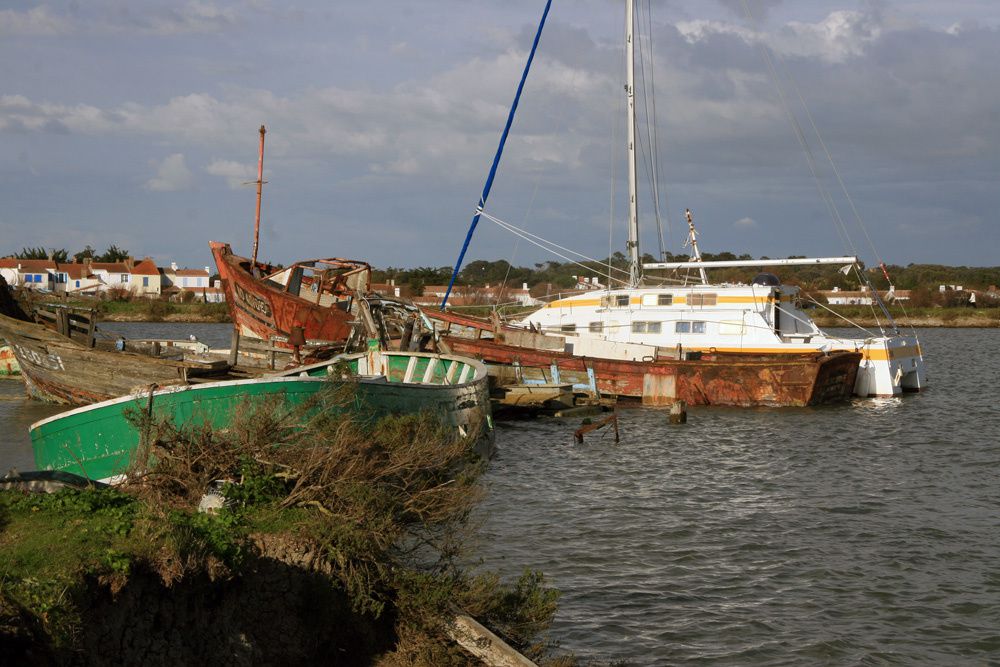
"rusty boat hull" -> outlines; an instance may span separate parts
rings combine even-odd
[[[447,344],[453,353],[476,357],[488,364],[495,383],[501,386],[506,383],[555,382],[571,383],[581,391],[606,397],[639,400],[647,404],[668,404],[677,400],[685,401],[690,405],[794,407],[819,405],[846,401],[851,397],[861,358],[861,353],[839,352],[830,354],[784,355],[780,358],[745,355],[714,354],[693,360],[658,359],[654,361],[636,361],[576,356],[570,353],[504,344],[491,339],[447,337]]]
[[[211,242],[210,246],[222,281],[228,307],[233,324],[239,334],[271,342],[278,346],[291,349],[297,341],[300,346],[344,343],[352,333],[353,324],[352,303],[358,293],[366,293],[370,280],[370,267],[362,262],[336,259],[299,261],[286,269],[259,262],[253,267],[250,259],[235,255],[227,243]],[[319,267],[317,274],[303,278],[304,269],[314,270]],[[324,270],[330,278],[324,283]],[[283,283],[273,279],[280,275]]]

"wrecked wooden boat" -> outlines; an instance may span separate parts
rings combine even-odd
[[[234,326],[241,335],[271,341],[289,348],[293,346],[326,345],[346,342],[353,329],[353,306],[355,299],[369,291],[371,267],[363,262],[333,258],[300,261],[286,267],[279,267],[235,255],[227,243],[211,242],[210,246],[226,293],[226,301]]]
[[[491,452],[493,435],[485,365],[477,361],[448,355],[397,353],[374,353],[350,355],[274,375],[251,379],[146,389],[127,396],[76,409],[37,422],[29,428],[37,469],[69,472],[99,481],[115,481],[130,470],[143,469],[149,462],[150,433],[141,433],[139,415],[150,415],[156,420],[167,419],[175,424],[206,423],[214,429],[229,428],[239,411],[263,405],[269,410],[278,410],[292,418],[305,420],[320,410],[347,410],[369,423],[385,415],[429,412],[436,415],[443,424],[455,427],[461,436],[475,436],[475,451],[486,457]],[[347,386],[352,390],[346,400],[334,390]]]
[[[74,321],[67,315],[65,320],[76,333],[72,335],[63,335],[36,323],[23,321],[0,315],[0,338],[7,340],[18,363],[29,395],[39,400],[70,405],[85,405],[107,400],[153,384],[161,386],[183,385],[232,377],[230,367],[226,360],[214,356],[188,353],[170,348],[143,347],[134,351],[122,340],[108,342],[107,347],[97,345],[91,330],[90,344],[78,341]]]

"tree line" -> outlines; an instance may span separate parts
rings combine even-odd
[[[121,262],[132,256],[128,250],[122,249],[113,244],[102,254],[98,254],[96,250],[88,244],[84,249],[72,255],[74,261],[81,264],[86,258],[96,262],[108,263]],[[68,263],[70,255],[65,248],[59,249],[53,248],[47,249],[43,247],[27,247],[18,252],[5,256],[9,258],[28,260],[50,260],[59,263]]]
[[[532,267],[514,266],[505,260],[476,260],[464,265],[455,284],[465,286],[505,285],[509,288],[519,288],[526,282],[530,288],[551,285],[553,289],[572,289],[577,283],[577,277],[599,276],[600,283],[606,285],[610,267],[612,276],[621,278],[628,267],[628,259],[623,253],[618,252],[598,262],[571,263],[551,261],[536,263]],[[937,292],[940,285],[961,286],[966,289],[985,290],[992,286],[1000,286],[1000,267],[974,267],[911,263],[907,265],[886,265],[884,274],[880,267],[865,268],[867,278],[876,289],[887,290],[891,284],[898,290]],[[831,265],[808,265],[783,267],[711,269],[711,282],[749,283],[761,270],[777,274],[784,284],[797,285],[806,291],[839,290],[860,290],[861,280],[855,271],[843,272],[840,267]],[[420,294],[425,286],[447,284],[452,274],[452,267],[425,267],[373,269],[373,281],[383,283],[393,279],[397,285],[409,285],[415,294]],[[703,261],[753,260],[749,254],[719,253],[703,253]],[[648,276],[681,279],[687,274],[696,279],[698,274],[693,271],[647,271]],[[682,262],[691,259],[688,255],[668,253],[662,261],[648,254],[643,256],[642,262]]]

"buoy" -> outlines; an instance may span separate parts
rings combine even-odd
[[[687,419],[686,406],[686,402],[682,400],[673,403],[670,409],[669,420],[670,424],[681,424],[686,423]]]

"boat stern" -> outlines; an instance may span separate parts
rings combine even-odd
[[[926,369],[919,341],[915,335],[895,335],[865,340],[860,349],[863,355],[855,388],[855,394],[862,397],[877,396],[892,396],[907,392],[915,392],[923,390],[926,386]]]

